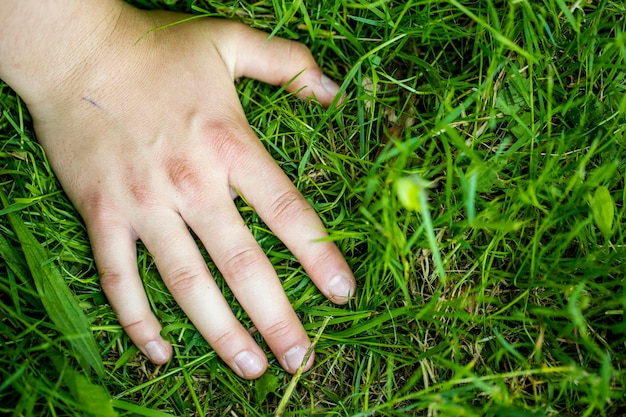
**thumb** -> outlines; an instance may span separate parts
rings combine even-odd
[[[236,78],[243,76],[256,79],[272,85],[286,85],[286,91],[295,92],[299,98],[316,98],[323,106],[329,106],[339,91],[339,86],[322,72],[307,47],[298,42],[275,37],[268,41],[268,34],[240,23],[229,21],[217,21],[217,25],[214,39],[217,47],[232,75]]]

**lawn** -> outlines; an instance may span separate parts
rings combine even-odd
[[[324,298],[288,251],[249,207],[239,201],[239,211],[273,264],[294,307],[311,338],[317,338],[315,367],[300,376],[287,375],[271,355],[269,371],[257,381],[240,380],[216,355],[183,314],[163,285],[149,253],[138,244],[139,268],[151,303],[174,347],[174,359],[159,368],[146,361],[122,331],[100,288],[84,225],[57,182],[34,135],[29,114],[20,99],[0,81],[0,194],[5,196],[0,212],[0,414],[24,416],[111,415],[192,416],[328,415],[333,416],[626,416],[626,220],[626,5],[620,0],[439,1],[335,0],[294,1],[133,0],[134,5],[232,18],[308,45],[325,72],[342,83],[346,102],[328,110],[253,80],[238,80],[237,87],[249,122],[263,143],[320,215],[352,267],[359,287],[352,303],[338,308]],[[236,316],[248,327],[250,322],[207,257]]]

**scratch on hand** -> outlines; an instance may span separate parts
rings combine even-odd
[[[104,111],[103,110],[97,102],[89,98],[85,97],[83,97],[82,100],[89,103],[98,109],[102,111]]]

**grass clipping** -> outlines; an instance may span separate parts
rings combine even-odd
[[[301,364],[295,373],[282,398],[275,412],[275,417],[282,417],[291,398],[298,382],[303,374],[304,369],[322,334],[332,316],[328,316],[324,321],[306,353]]]

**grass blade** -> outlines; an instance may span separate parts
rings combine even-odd
[[[332,316],[328,316],[324,321],[317,333],[304,357],[301,365],[292,378],[275,412],[275,416],[279,417],[284,415],[287,406],[296,386],[304,371],[304,368],[308,361],[318,342],[328,323],[332,318]]]
[[[20,242],[30,271],[44,307],[50,318],[67,339],[73,351],[83,366],[89,366],[100,375],[104,374],[104,367],[100,357],[98,348],[92,335],[89,323],[84,313],[73,296],[62,275],[56,265],[50,261],[51,256],[46,250],[35,238],[19,216],[15,213],[7,213],[10,222]],[[0,189],[0,198],[6,208],[9,204],[6,195]]]
[[[58,370],[77,404],[87,416],[96,417],[117,417],[118,413],[114,410],[112,400],[107,390],[103,387],[93,383],[83,374],[68,365],[67,361],[60,354],[56,353],[52,355],[52,360],[55,366]]]

